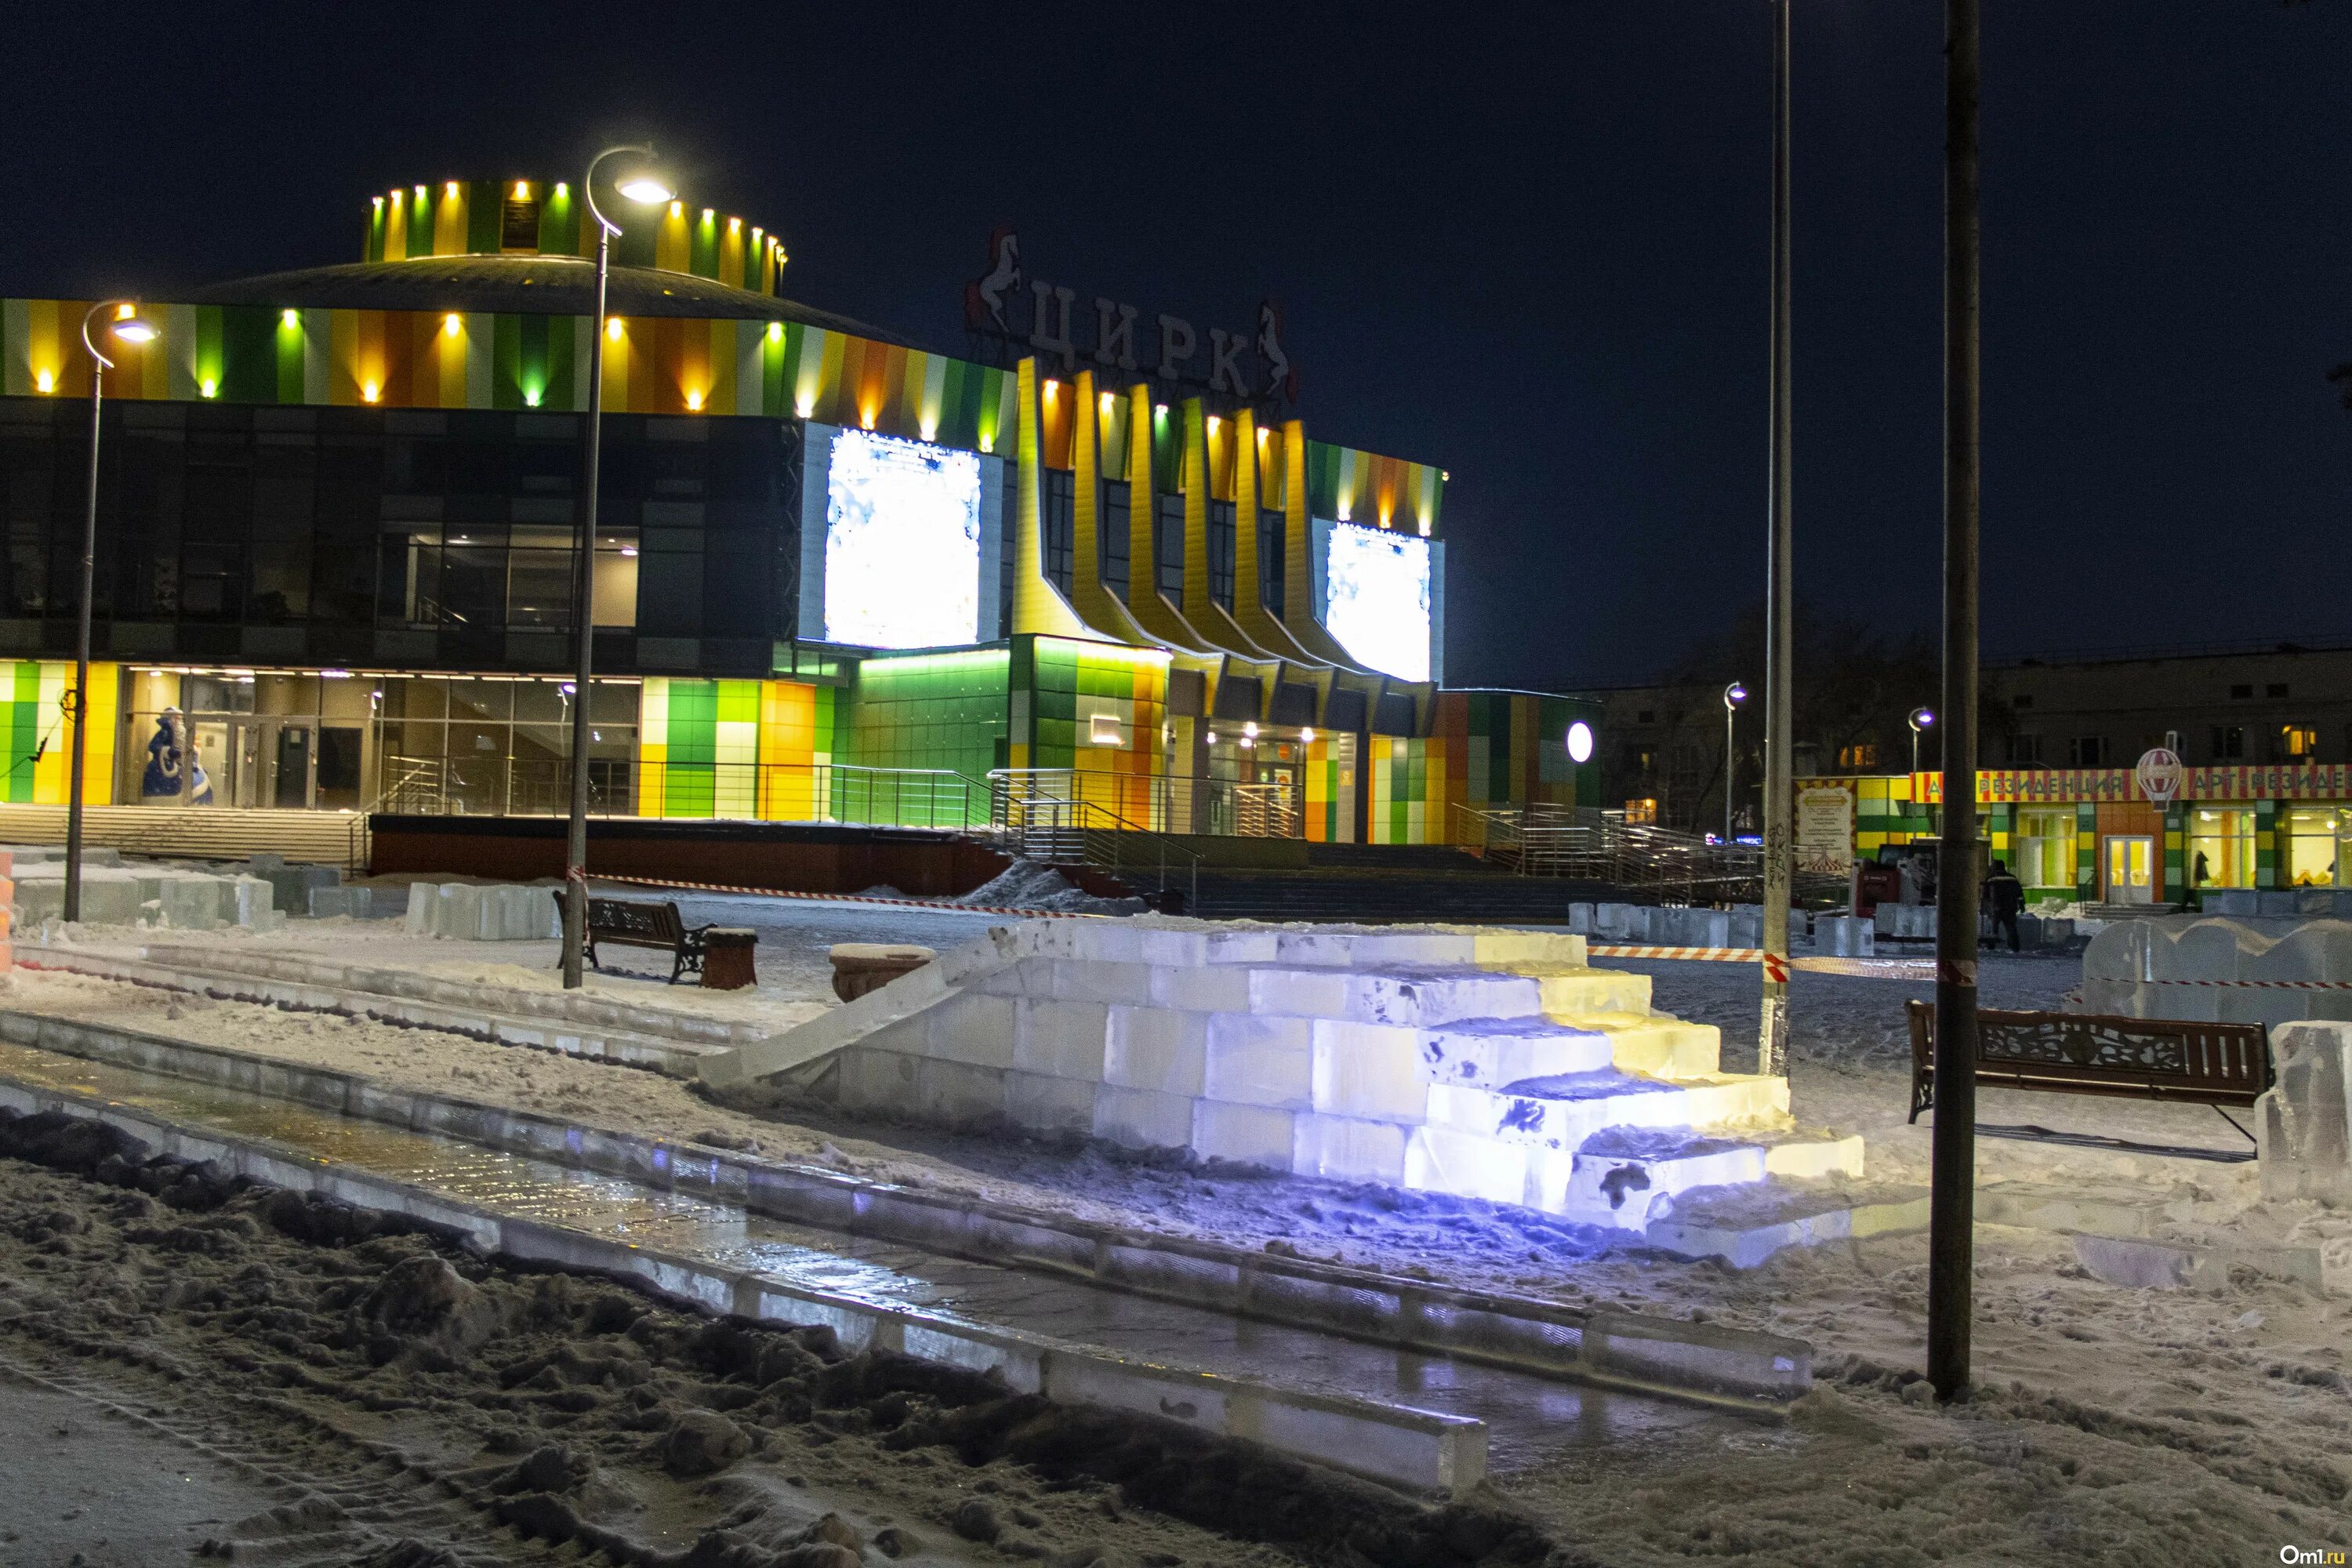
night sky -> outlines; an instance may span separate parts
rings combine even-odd
[[[394,184],[470,177],[571,178],[606,140],[652,139],[676,163],[687,197],[780,229],[792,248],[786,294],[959,352],[961,289],[999,222],[1019,227],[1029,275],[1212,324],[1245,329],[1263,293],[1280,300],[1312,434],[1449,468],[1449,681],[1554,686],[1642,678],[1759,594],[1763,561],[1769,38],[1763,0],[1643,0],[1425,8],[1291,6],[654,5],[550,7],[469,5],[18,6],[10,18],[9,154],[0,165],[0,294],[168,298],[198,282],[357,258],[369,195]],[[1988,653],[2346,634],[2352,422],[2323,377],[2352,347],[2352,0],[1990,0],[1985,25],[1985,637]],[[1796,515],[1800,593],[1895,631],[1932,630],[1937,613],[1940,510],[1941,5],[1930,0],[1801,0],[1796,26]]]

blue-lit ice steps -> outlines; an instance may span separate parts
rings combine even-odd
[[[914,1116],[971,1130],[1010,1124],[1326,1178],[1415,1188],[1512,1204],[1636,1234],[1663,1217],[1681,1193],[1754,1188],[1789,1177],[1860,1176],[1861,1141],[1796,1133],[1785,1079],[1721,1072],[1719,1032],[1653,1011],[1649,976],[1591,967],[1580,936],[1465,928],[1357,930],[1141,921],[1041,921],[1002,929],[801,1028],[705,1061],[704,1075],[721,1085],[787,1070],[833,1093],[845,1108]]]

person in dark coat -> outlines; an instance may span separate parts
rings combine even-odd
[[[1981,889],[1983,902],[1993,922],[1996,936],[2005,932],[2011,952],[2021,950],[2019,919],[2022,905],[2023,887],[2019,879],[2008,870],[2003,860],[1994,859]]]

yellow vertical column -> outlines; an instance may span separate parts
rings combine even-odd
[[[1042,531],[1042,429],[1037,363],[1033,356],[1019,361],[1016,376],[1018,400],[1016,447],[1015,583],[1012,632],[1087,637],[1091,634],[1045,574]]]
[[[1200,399],[1187,399],[1182,405],[1182,459],[1181,468],[1184,528],[1183,574],[1184,604],[1189,616],[1197,621],[1208,616],[1213,603],[1208,558],[1208,527],[1210,480],[1204,411]]]

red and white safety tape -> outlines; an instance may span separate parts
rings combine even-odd
[[[970,905],[950,900],[932,900],[799,891],[594,872],[589,879],[644,886],[813,901],[843,902],[900,908],[932,909],[967,913],[1037,918],[1094,919],[1105,917],[1088,912],[1014,907]]]
[[[1759,963],[1766,957],[1763,949],[1630,944],[1588,944],[1589,954],[1607,957],[1744,963]]]
[[[2303,989],[2352,989],[2352,982],[2336,981],[2184,979],[2167,978],[2132,983],[2208,987]]]
[[[1903,979],[1932,979],[1936,971],[1933,959],[1854,959],[1830,957],[1778,958],[1761,949],[1600,943],[1588,945],[1588,954],[1597,957],[1759,963],[1764,967],[1766,979],[1787,982],[1794,970],[1855,977]]]

